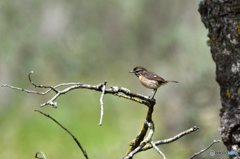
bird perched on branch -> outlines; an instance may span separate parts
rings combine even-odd
[[[179,83],[177,81],[167,80],[166,80],[154,73],[140,66],[138,66],[136,67],[131,71],[128,73],[134,73],[139,79],[143,86],[144,86],[150,89],[153,89],[153,92],[149,95],[149,99],[152,94],[153,94],[152,100],[154,98],[155,94],[156,93],[158,88],[163,85],[168,83],[169,82]]]

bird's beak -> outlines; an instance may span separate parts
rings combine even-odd
[[[134,71],[132,70],[130,71],[128,72],[130,73],[134,73]]]

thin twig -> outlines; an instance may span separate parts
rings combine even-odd
[[[193,154],[189,159],[191,159],[206,151],[216,143],[218,143],[222,141],[220,140],[213,140],[213,141],[209,146],[202,150],[198,152]]]
[[[100,121],[98,125],[102,126],[100,125],[102,125],[102,121],[104,112],[103,101],[104,93],[105,95],[106,85],[107,81],[105,81],[102,86],[102,93],[100,99],[101,112]]]
[[[35,158],[42,159],[47,159],[44,154],[43,152],[39,152],[38,151],[35,155]],[[43,158],[39,157],[38,156],[39,153],[41,153],[43,156]]]
[[[54,121],[56,123],[66,131],[69,133],[67,134],[70,134],[73,138],[77,144],[78,146],[81,150],[86,159],[88,159],[87,153],[86,152],[82,147],[80,143],[74,135],[67,129],[63,126],[57,121],[48,114],[41,112],[43,111],[36,110],[35,111],[40,113]]]
[[[179,139],[184,136],[196,131],[200,128],[196,126],[193,127],[187,130],[182,132],[175,136],[171,138],[163,140],[160,140],[153,143],[156,145],[167,144],[175,141]],[[148,145],[144,147],[140,150],[143,151],[145,151],[154,147],[152,145]]]
[[[50,86],[38,85],[37,85],[33,82],[32,82],[31,78],[31,74],[33,74],[33,71],[30,71],[30,73],[28,75],[29,80],[31,84],[35,87],[44,88],[49,88],[53,90],[53,91],[57,93],[59,91],[54,88],[55,87]]]
[[[2,84],[1,87],[6,87],[17,90],[23,91],[29,93],[35,94],[44,95],[51,91],[51,89],[50,89],[45,92],[43,92],[33,91],[22,88],[15,87],[7,84]]]
[[[6,84],[2,84],[1,87],[6,87],[17,90],[22,91],[29,93],[41,95],[45,95],[51,91],[53,89],[48,89],[47,91],[43,92],[33,91],[22,88],[16,87]],[[81,85],[81,83],[64,83],[60,84],[53,87],[56,88],[62,86],[77,85]]]

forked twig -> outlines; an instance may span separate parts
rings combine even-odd
[[[155,130],[153,121],[149,121],[145,120],[145,122],[150,130],[149,129],[148,135],[139,145],[135,143],[132,144],[129,150],[129,151],[124,159],[130,159],[137,153],[147,144],[152,142],[152,138],[154,134]],[[138,134],[138,135],[135,140],[137,139],[139,135],[143,135],[141,134]],[[160,151],[157,147],[158,151],[157,149],[158,153]],[[145,137],[145,133],[143,134]],[[132,147],[135,146],[135,148]],[[163,154],[161,153],[160,153],[161,155]],[[164,154],[163,157],[165,157]]]
[[[157,146],[163,144],[167,144],[175,141],[186,135],[188,135],[193,132],[197,131],[200,128],[196,126],[195,126],[191,128],[182,132],[175,136],[171,138],[163,140],[161,140],[154,142],[151,140],[150,139],[148,143],[151,143],[149,144],[145,144],[142,148],[140,147],[136,148],[131,152],[129,152],[128,156],[124,158],[126,159],[130,158],[135,154],[139,152],[148,150],[149,149],[154,148],[158,153],[162,155],[164,159],[166,158],[164,154],[159,150]],[[154,133],[154,129],[151,130],[151,127],[149,133]],[[141,137],[140,134],[135,138],[139,138]],[[151,126],[153,129],[154,127],[154,125],[148,125]],[[141,129],[144,130],[144,128]],[[134,139],[133,142],[135,141]],[[132,142],[131,144],[133,144]],[[129,155],[130,153],[130,157]]]
[[[37,85],[33,82],[32,82],[31,78],[31,74],[33,74],[33,71],[30,71],[30,73],[28,75],[29,80],[31,84],[35,87],[44,88],[49,88],[55,92],[57,93],[59,91],[55,89],[57,87],[47,86],[41,85]]]
[[[150,142],[153,147],[159,154],[163,156],[163,159],[167,159],[166,158],[165,156],[155,144],[152,140],[151,142]]]

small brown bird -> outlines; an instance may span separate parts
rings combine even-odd
[[[143,86],[147,87],[148,88],[153,89],[153,92],[149,95],[149,99],[152,94],[153,94],[152,100],[154,98],[155,94],[156,93],[158,88],[163,85],[168,83],[169,82],[179,83],[177,81],[167,80],[165,80],[156,74],[140,66],[138,66],[136,67],[131,71],[128,73],[134,73],[139,79]]]

